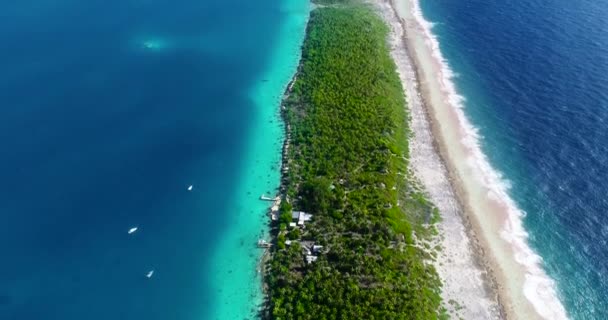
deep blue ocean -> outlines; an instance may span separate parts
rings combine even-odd
[[[516,0],[512,1],[450,0],[421,0],[425,18],[434,23],[433,32],[437,35],[444,55],[457,76],[454,80],[459,92],[466,98],[465,111],[483,138],[483,149],[494,167],[500,171],[511,186],[510,193],[521,209],[526,211],[525,226],[530,236],[529,243],[543,258],[545,271],[556,281],[558,294],[572,319],[606,319],[608,315],[608,49],[608,1],[574,0]]]
[[[0,320],[78,319],[209,319],[218,300],[208,281],[213,249],[234,213],[227,208],[240,177],[246,137],[256,113],[248,92],[267,66],[284,14],[279,10],[281,1],[209,0],[198,1],[138,0],[104,1],[40,0],[32,1],[3,1],[0,5],[0,269]],[[139,230],[129,236],[127,229],[137,226]],[[151,269],[156,271],[151,279],[144,277]],[[193,192],[186,190],[193,183]]]
[[[208,319],[218,302],[217,293],[208,282],[215,244],[234,217],[229,204],[241,176],[248,132],[256,112],[248,92],[268,64],[284,14],[277,1],[194,1],[142,0],[108,1],[40,0],[36,1],[6,1],[0,4],[0,229],[0,319]],[[605,319],[608,312],[608,70],[608,4],[607,0],[540,1],[422,0],[425,17],[432,22],[443,52],[458,77],[454,80],[460,93],[467,98],[466,112],[483,137],[483,149],[511,186],[510,193],[526,214],[525,223],[531,245],[543,258],[546,271],[556,282],[559,295],[572,319]],[[128,228],[138,226],[138,232],[128,236]],[[155,275],[149,280],[144,275],[153,268]],[[193,193],[185,190],[192,183]]]

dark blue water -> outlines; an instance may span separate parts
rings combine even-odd
[[[608,94],[608,2],[604,0],[545,1],[535,0],[493,1],[467,0],[461,1],[431,0],[421,1],[426,19],[436,23],[434,31],[439,37],[442,51],[458,76],[455,80],[459,91],[467,98],[466,111],[484,138],[484,150],[495,167],[500,170],[511,183],[511,194],[526,214],[525,225],[530,234],[530,244],[543,258],[546,271],[556,281],[559,295],[572,319],[605,319],[608,313]]]
[[[216,302],[207,282],[209,266],[213,263],[208,256],[231,214],[225,209],[239,176],[239,160],[244,151],[243,143],[253,111],[246,93],[265,66],[282,15],[278,9],[279,0],[257,2],[208,0],[198,1],[139,0],[109,1],[40,0],[36,1],[5,1],[0,4],[0,258],[0,319],[206,319]],[[140,231],[128,236],[127,229],[137,225]],[[144,276],[151,268],[156,272],[150,280]],[[186,190],[189,184],[196,184],[193,193]]]

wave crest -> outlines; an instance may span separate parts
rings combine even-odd
[[[430,50],[432,58],[441,66],[439,71],[438,80],[442,90],[447,96],[447,104],[453,108],[457,117],[458,124],[463,132],[463,137],[460,142],[468,150],[467,165],[472,168],[477,182],[486,189],[488,199],[494,200],[506,209],[507,215],[505,223],[500,232],[501,238],[512,246],[515,261],[521,265],[525,271],[523,289],[524,296],[530,302],[537,313],[544,319],[568,319],[566,311],[558,297],[554,280],[549,277],[542,268],[542,258],[527,245],[528,234],[523,227],[523,219],[526,215],[508,194],[511,184],[501,173],[492,167],[487,157],[482,151],[479,131],[468,119],[463,110],[466,99],[458,93],[452,80],[457,76],[448,65],[440,50],[438,39],[431,31],[435,24],[425,20],[420,7],[419,0],[409,0],[411,13],[423,33],[426,46]]]

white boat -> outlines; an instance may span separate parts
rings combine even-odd
[[[154,270],[150,270],[152,271],[149,271],[146,275],[147,278],[151,278],[153,276],[154,272]]]
[[[128,234],[131,234],[137,231],[138,229],[138,227],[133,227],[128,230]]]
[[[193,185],[190,185],[187,189],[188,191],[192,191],[193,189]]]

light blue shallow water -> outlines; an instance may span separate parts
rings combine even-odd
[[[459,75],[454,79],[459,91],[466,97],[466,112],[483,137],[483,148],[495,168],[502,172],[511,185],[511,195],[526,213],[525,226],[530,235],[529,243],[542,256],[547,273],[556,280],[558,293],[572,319],[605,319],[608,314],[608,201],[606,197],[608,190],[608,125],[608,19],[608,2],[583,0],[568,1],[560,0],[543,1],[525,0],[494,2],[473,0],[455,1],[430,0],[421,1],[425,17],[436,24],[432,31],[438,36],[441,48],[451,67]]]
[[[0,214],[0,319],[243,319],[251,316],[259,301],[259,279],[254,271],[260,252],[254,250],[254,240],[264,232],[264,205],[257,200],[259,189],[272,193],[278,182],[278,159],[282,129],[274,111],[278,110],[278,99],[295,68],[308,10],[308,1],[274,0],[260,2],[207,0],[203,1],[132,0],[120,1],[40,1],[8,1],[0,4]],[[128,228],[139,226],[137,233],[127,235]],[[156,271],[150,280],[144,276],[152,269]],[[252,170],[258,180],[251,186]],[[237,296],[229,294],[241,287]],[[240,259],[230,260],[236,252]]]

